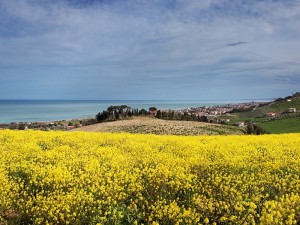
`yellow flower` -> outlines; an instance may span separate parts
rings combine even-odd
[[[0,132],[0,221],[10,224],[17,223],[21,217],[34,224],[79,224],[83,223],[92,224],[198,224],[237,223],[241,221],[251,224],[296,224],[300,214],[300,185],[299,180],[300,166],[300,134],[267,135],[261,136],[198,136],[192,137],[120,134],[71,132],[11,131],[5,130]]]

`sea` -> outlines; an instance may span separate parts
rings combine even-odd
[[[43,122],[75,119],[90,118],[94,118],[97,113],[107,109],[109,106],[118,105],[126,105],[136,109],[148,109],[151,107],[155,107],[159,109],[182,109],[205,106],[222,105],[237,102],[236,100],[226,101],[207,101],[201,100],[197,101],[193,100],[153,100],[0,100],[0,123],[25,122]],[[249,102],[255,100],[246,100]],[[239,102],[246,102],[244,101],[239,100]]]

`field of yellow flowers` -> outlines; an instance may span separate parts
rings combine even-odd
[[[0,131],[0,224],[143,224],[276,224],[300,224],[300,134],[252,136],[202,136],[192,137],[97,133],[77,132]]]

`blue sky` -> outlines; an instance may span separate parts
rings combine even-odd
[[[172,0],[15,0],[0,0],[0,99],[167,99],[182,100],[271,98],[289,95],[300,90],[300,0],[293,0]]]

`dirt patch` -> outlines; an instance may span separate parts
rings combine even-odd
[[[132,133],[155,134],[178,135],[186,135],[184,136],[193,135],[207,135],[230,134],[242,134],[241,130],[235,127],[215,124],[205,123],[193,121],[182,121],[164,120],[148,117],[144,117],[140,116],[138,117],[134,117],[133,119],[109,122],[100,123],[75,129],[71,130],[74,131],[103,132],[127,132]]]
[[[5,225],[9,224],[8,221],[13,221],[19,218],[21,216],[13,210],[9,209],[10,210],[2,211],[0,213],[0,225]]]

